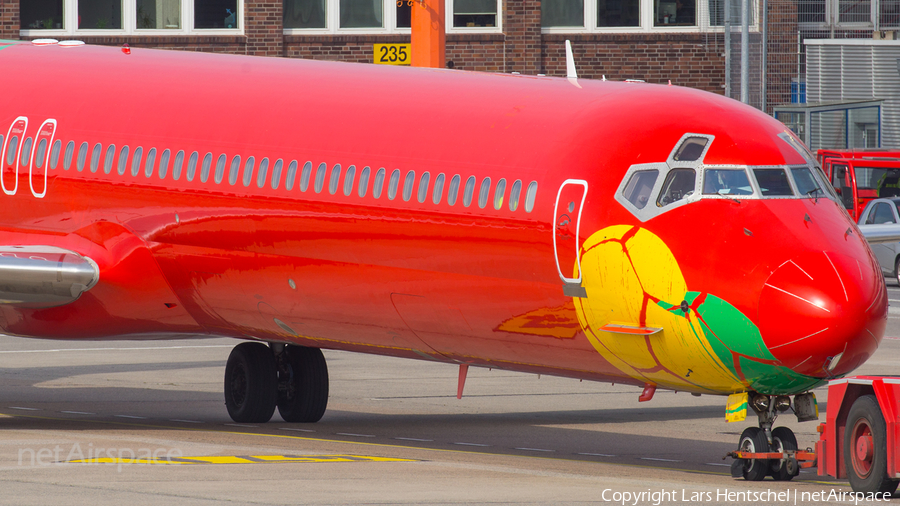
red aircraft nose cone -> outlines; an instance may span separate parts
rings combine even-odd
[[[761,291],[758,319],[761,334],[772,354],[786,366],[802,374],[823,378],[843,375],[858,367],[875,351],[883,336],[887,317],[887,302],[886,291],[881,273],[872,262],[861,262],[854,258],[835,252],[810,252],[784,263],[772,273]]]

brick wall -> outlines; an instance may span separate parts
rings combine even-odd
[[[20,0],[0,0],[0,39],[19,39],[20,19],[19,15],[20,11]]]
[[[283,28],[283,0],[247,0],[245,4],[244,29],[247,39],[246,54],[261,56],[284,56],[283,45],[284,41]]]
[[[603,76],[612,80],[639,79],[653,83],[667,83],[670,79],[674,85],[691,87],[722,94],[724,85],[724,59],[721,53],[721,34],[628,34],[544,35],[542,47],[542,74],[561,76],[566,75],[565,40],[570,39],[579,77],[599,79]]]
[[[518,72],[524,74],[536,74],[540,72],[541,66],[541,5],[540,0],[503,0],[504,23],[503,28],[506,35],[505,54],[505,72]]]

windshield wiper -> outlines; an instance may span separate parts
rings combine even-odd
[[[821,190],[817,187],[815,187],[815,188],[807,192],[806,191],[806,195],[810,197],[814,197],[815,201],[814,201],[817,205],[818,201],[818,194]]]
[[[730,195],[726,193],[723,193],[724,189],[722,189],[717,191],[718,195],[726,198],[738,204],[741,204],[741,201],[733,196]]]

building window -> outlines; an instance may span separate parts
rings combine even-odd
[[[498,4],[497,0],[454,0],[453,7],[453,21],[452,25],[454,28],[465,27],[493,27],[497,26],[496,20],[498,16]]]
[[[205,29],[238,29],[238,0],[194,0],[194,28]]]
[[[558,33],[589,32],[671,30],[703,31],[712,27],[721,27],[724,15],[724,0],[542,0],[542,30],[546,33]],[[739,19],[740,0],[732,1],[734,19]],[[755,13],[757,0],[751,0],[751,11]],[[755,14],[752,23],[756,29]]]
[[[136,0],[136,29],[164,29],[173,30],[181,29],[181,0]]]
[[[38,37],[58,35],[106,34],[112,31],[127,34],[154,32],[163,32],[167,34],[209,34],[214,31],[225,34],[239,34],[242,27],[242,16],[244,0],[29,0],[20,2],[20,23],[21,35]],[[297,1],[299,13],[307,1]],[[317,22],[304,11],[309,22]],[[324,14],[319,25],[324,26]],[[289,15],[287,9],[285,13],[286,21]],[[294,0],[285,0],[287,4]]]
[[[597,27],[635,27],[640,26],[640,0],[598,0],[598,4]]]
[[[122,29],[122,0],[80,0],[78,3],[78,28],[82,29],[115,30]]]
[[[326,28],[326,0],[284,0],[283,11],[284,29],[322,29]]]
[[[286,33],[293,34],[370,33],[374,34],[395,33],[409,33],[411,22],[411,7],[416,0],[282,0],[284,27]],[[500,26],[499,0],[445,0],[445,26],[448,33],[486,32],[491,33],[500,33]]]
[[[20,4],[21,8],[20,12],[21,26],[22,29],[62,29],[64,12],[63,7],[63,0],[28,0]]]

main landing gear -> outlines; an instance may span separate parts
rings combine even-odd
[[[791,406],[791,399],[787,396],[770,396],[759,394],[751,394],[748,405],[758,414],[759,427],[748,427],[741,435],[737,452],[741,454],[764,454],[771,453],[780,458],[736,458],[732,463],[732,477],[742,477],[749,481],[761,481],[768,475],[777,481],[787,481],[798,475],[800,466],[797,459],[798,444],[794,433],[788,427],[772,427],[779,412],[787,411]]]
[[[327,365],[320,349],[274,343],[270,346],[257,342],[246,342],[234,347],[228,359],[225,370],[224,389],[226,406],[231,419],[240,423],[264,423],[269,421],[277,407],[282,418],[288,422],[314,423],[320,420],[326,409],[328,397],[328,376]]]

